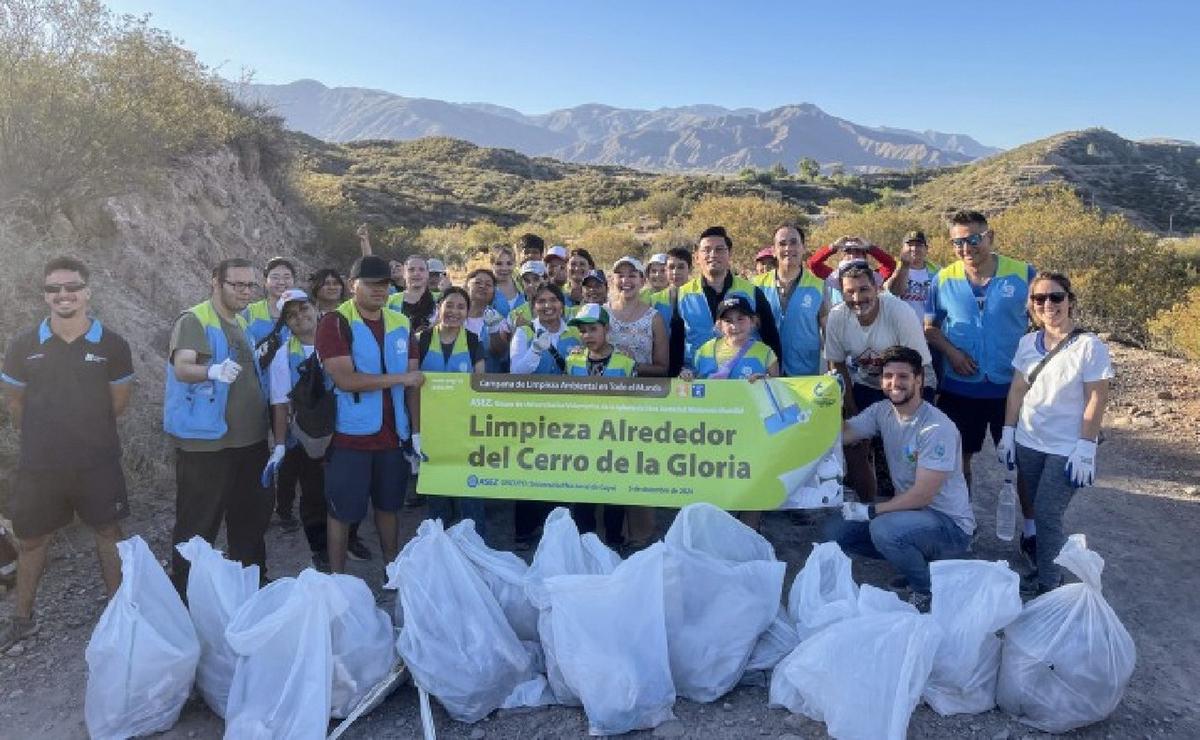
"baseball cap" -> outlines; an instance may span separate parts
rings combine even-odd
[[[717,315],[718,319],[722,318],[726,312],[733,310],[737,310],[748,316],[754,316],[755,312],[746,298],[741,296],[732,296],[721,301],[718,306]]]
[[[375,255],[366,255],[358,259],[353,263],[350,273],[350,279],[379,280],[391,280],[391,270],[387,260]]]
[[[585,284],[589,279],[593,280],[597,280],[604,285],[607,286],[607,280],[603,271],[599,270],[592,270],[587,272],[581,282]]]
[[[522,277],[531,273],[543,277],[547,274],[545,263],[540,260],[529,260],[520,265],[519,273]]]
[[[642,263],[637,259],[631,256],[625,256],[616,261],[613,265],[612,270],[615,273],[618,267],[623,264],[631,266],[639,273],[645,275],[645,269]]]
[[[904,243],[917,242],[915,243],[927,244],[926,236],[922,230],[912,230],[907,232],[904,238]]]
[[[594,303],[590,303],[581,305],[575,316],[568,321],[568,325],[575,326],[582,324],[589,324],[598,323],[607,326],[609,323],[609,315],[606,309],[601,305]]]
[[[446,269],[445,264],[440,260],[436,258],[431,258],[427,260],[427,268],[429,273],[445,273]]]
[[[285,291],[277,301],[276,307],[281,313],[288,302],[301,301],[305,302],[309,301],[309,296],[303,289],[293,288]]]
[[[764,247],[758,251],[755,257],[755,262],[765,259],[774,259],[775,257],[774,252],[772,247]]]
[[[647,264],[661,264],[665,265],[668,260],[668,255],[665,253],[654,253],[649,259]]]
[[[543,259],[547,260],[552,257],[560,259],[564,262],[568,261],[569,254],[566,248],[561,245],[555,245],[546,251]]]

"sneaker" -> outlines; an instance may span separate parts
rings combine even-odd
[[[37,634],[39,630],[39,625],[33,617],[23,618],[14,616],[4,621],[0,628],[0,652],[5,652],[11,647],[24,640]]]
[[[1021,534],[1019,546],[1019,551],[1026,566],[1030,569],[1032,573],[1036,574],[1037,570],[1037,548],[1036,535],[1027,537]]]
[[[350,559],[357,561],[369,561],[372,557],[371,552],[360,539],[356,538],[350,540],[347,545],[347,553]]]
[[[330,573],[330,563],[327,551],[323,550],[312,552],[312,567],[318,571],[324,573]]]
[[[931,594],[917,591],[912,591],[906,601],[917,609],[921,614],[929,613],[931,606]]]
[[[291,511],[287,512],[278,513],[278,518],[281,531],[285,533],[293,533],[299,529],[300,523]]]

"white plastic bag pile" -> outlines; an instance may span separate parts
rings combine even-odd
[[[502,705],[516,687],[534,677],[530,656],[510,625],[494,594],[471,562],[437,520],[426,520],[419,526],[417,533],[388,568],[388,587],[399,589],[397,609],[405,619],[396,646],[418,685],[439,700],[453,719],[475,723]]]
[[[190,562],[187,586],[188,608],[199,642],[201,650],[196,676],[196,686],[208,706],[219,716],[224,718],[237,657],[226,640],[226,629],[233,616],[259,589],[260,578],[258,565],[243,567],[240,563],[227,560],[203,538],[195,535],[190,541],[175,546],[179,553]]]
[[[136,536],[116,544],[121,560],[122,583],[104,611],[90,639],[85,655],[88,666],[88,678],[85,701],[85,719],[90,736],[97,739],[134,737],[165,731],[174,725],[191,691],[201,650],[192,622],[177,592],[144,541]]]
[[[922,697],[938,714],[979,713],[992,709],[996,703],[996,684],[1001,652],[1001,639],[994,633],[1004,628],[1020,614],[1022,606],[1019,593],[1019,576],[1003,562],[949,560],[933,562],[930,566],[933,600],[932,615],[944,630],[944,637],[935,659],[933,671]]]
[[[1101,593],[1102,557],[1087,548],[1085,536],[1075,533],[1068,540],[1054,561],[1077,576],[1082,582],[1066,584],[1030,602],[1016,620],[1006,628],[1000,664],[997,697],[999,706],[1022,722],[1045,732],[1061,733],[1102,720],[1118,706],[1136,662],[1135,643]]]

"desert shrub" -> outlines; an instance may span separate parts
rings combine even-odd
[[[588,250],[596,261],[598,268],[605,269],[622,256],[631,255],[641,258],[645,256],[645,249],[640,239],[629,230],[615,226],[596,226],[584,232],[568,246],[575,247],[582,247]]]
[[[807,218],[799,207],[779,202],[767,201],[757,197],[747,196],[743,197],[710,197],[702,199],[693,206],[684,226],[692,242],[708,226],[721,225],[726,228],[734,243],[733,259],[737,265],[749,265],[758,249],[771,242],[775,227],[784,222],[807,223]]]
[[[945,234],[946,230],[936,216],[903,209],[889,208],[871,208],[863,210],[839,211],[837,215],[813,229],[808,241],[810,251],[815,251],[819,246],[831,243],[841,236],[849,235],[861,237],[868,240],[894,255],[898,253],[905,233],[914,229],[922,229],[931,243],[931,252],[938,252],[932,259],[944,264],[949,252],[949,245]]]
[[[1170,308],[1161,311],[1148,322],[1148,331],[1152,347],[1193,360],[1200,361],[1200,286],[1190,288],[1181,301]]]

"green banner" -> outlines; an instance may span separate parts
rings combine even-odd
[[[671,379],[428,373],[421,391],[422,447],[429,459],[421,465],[418,487],[421,494],[680,507],[702,500],[730,510],[768,510],[778,508],[814,477],[818,462],[834,447],[841,425],[841,391],[835,379],[825,376],[771,379],[767,381],[715,380],[688,382]]]

